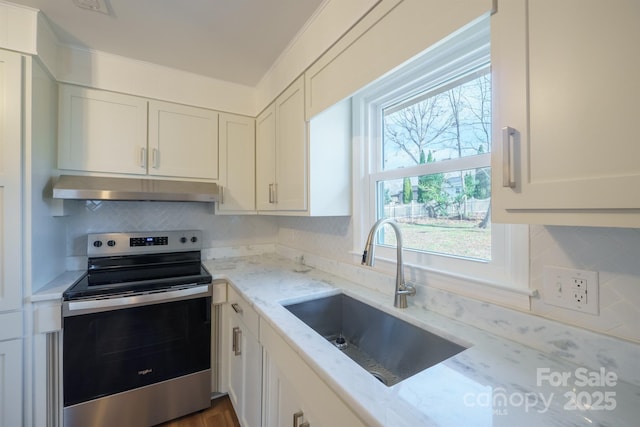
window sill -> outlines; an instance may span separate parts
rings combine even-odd
[[[427,286],[482,301],[522,311],[530,311],[530,299],[537,295],[537,290],[513,287],[509,284],[479,279],[471,276],[442,271],[431,267],[404,262],[405,272],[405,280],[420,286]],[[388,275],[394,276],[396,271],[396,262],[395,257],[389,258],[382,256],[376,256],[375,270]],[[352,251],[353,255],[361,256],[360,252]]]

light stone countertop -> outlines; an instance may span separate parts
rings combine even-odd
[[[330,387],[368,425],[394,426],[635,426],[640,416],[640,388],[615,378],[615,372],[596,370],[573,364],[509,340],[492,335],[477,328],[420,308],[397,309],[393,307],[392,298],[328,273],[299,264],[275,254],[206,261],[205,265],[215,278],[226,279]],[[469,347],[464,351],[391,387],[385,386],[289,312],[283,305],[335,294],[339,291],[411,323]]]
[[[410,297],[408,309],[394,309],[392,297],[332,274],[297,263],[274,252],[258,255],[203,261],[214,278],[227,280],[281,336],[293,349],[367,425],[396,427],[435,426],[459,427],[478,426],[617,426],[637,426],[640,418],[640,387],[610,376],[616,373],[606,368],[594,369],[571,363],[547,352],[542,352],[467,324],[412,304]],[[337,294],[344,293],[401,319],[468,347],[462,352],[391,387],[385,386],[288,311],[282,305]],[[31,302],[61,302],[61,295],[83,272],[69,270],[31,296]],[[625,347],[621,360],[628,359],[630,352]],[[495,322],[507,324],[496,317]],[[591,380],[583,386],[584,379]]]

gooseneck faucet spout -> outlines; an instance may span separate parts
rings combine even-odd
[[[398,308],[407,308],[407,295],[416,295],[416,288],[410,284],[404,282],[403,245],[401,231],[396,221],[391,218],[384,218],[377,221],[372,227],[368,236],[362,258],[362,265],[374,266],[375,238],[378,231],[383,225],[388,224],[392,227],[395,233],[397,245],[397,267],[395,291],[394,302],[394,306]]]

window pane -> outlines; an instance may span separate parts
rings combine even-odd
[[[491,260],[491,226],[489,218],[490,204],[490,167],[476,169],[402,178],[377,182],[378,218],[395,218],[402,228],[404,248],[415,250],[483,260]],[[380,230],[378,243],[395,246],[395,234],[389,230]]]
[[[415,166],[419,164],[452,159],[491,152],[491,120],[490,75],[486,73],[479,76],[475,74],[459,81],[451,87],[441,88],[437,91],[428,91],[383,110],[383,159],[382,170]]]

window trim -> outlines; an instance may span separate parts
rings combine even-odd
[[[376,183],[381,174],[374,166],[381,156],[382,146],[380,139],[382,134],[381,109],[398,101],[444,85],[455,76],[457,81],[465,76],[477,74],[486,70],[489,59],[489,17],[472,23],[354,95],[352,102],[353,114],[353,212],[353,255],[360,255],[370,227],[376,220]],[[458,258],[408,250],[404,254],[407,280],[481,299],[529,310],[531,296],[536,294],[529,287],[529,233],[527,225],[507,225],[492,223],[492,260],[488,262]],[[384,172],[384,179],[423,175],[428,166],[430,173],[439,173],[439,162]],[[395,270],[395,248],[379,246],[376,252],[376,268],[392,274]],[[491,153],[457,159],[461,170],[475,168],[479,161],[487,161]],[[468,71],[460,74],[462,63]]]

